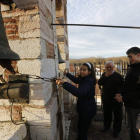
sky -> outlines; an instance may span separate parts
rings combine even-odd
[[[104,58],[111,57],[126,56],[126,51],[131,47],[136,46],[140,47],[140,29],[133,29],[111,28],[97,27],[75,26],[68,26],[68,35],[69,49],[69,53],[70,59],[77,59],[89,57],[106,57]],[[94,24],[105,25],[126,26],[136,26],[140,27],[140,0],[86,0],[67,0],[67,9],[68,23],[71,24]]]

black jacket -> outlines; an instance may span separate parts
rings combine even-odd
[[[98,84],[102,86],[103,86],[103,91],[102,89],[103,93],[102,98],[103,102],[118,102],[116,101],[115,101],[114,96],[115,98],[115,94],[117,94],[119,90],[122,86],[123,82],[123,78],[119,73],[115,72],[113,74],[108,77],[105,76],[105,73],[103,73],[101,78],[98,80]]]
[[[136,64],[132,64],[130,69],[127,74],[125,78],[125,81],[123,86],[121,90],[120,91],[120,92],[123,96],[124,105],[127,107],[133,108],[136,109],[140,109],[140,63]]]
[[[94,115],[96,114],[96,110],[95,97],[94,99],[95,93],[95,86],[94,88],[95,81],[93,81],[93,77],[92,79],[88,74],[88,76],[82,77],[77,78],[69,73],[67,73],[66,76],[72,81],[77,84],[79,84],[79,88],[78,88],[71,84],[67,82],[66,82],[62,85],[65,90],[66,90],[75,96],[78,97],[77,106],[77,112],[82,115]]]

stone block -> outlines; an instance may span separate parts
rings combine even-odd
[[[59,45],[60,53],[69,53],[69,49],[65,44],[64,42],[60,42],[58,43]]]
[[[51,24],[52,24],[53,17],[52,12],[52,10],[50,11],[47,6],[45,1],[44,0],[40,0],[39,3],[39,10],[40,14],[43,18],[48,24],[50,28],[52,28]]]
[[[52,12],[51,5],[51,1],[49,0],[39,0],[39,8],[41,9],[42,8],[42,4],[46,4],[45,5],[51,14]]]
[[[56,17],[64,17],[64,14],[63,7],[62,3],[56,3]]]
[[[38,37],[40,37],[40,16],[35,14],[36,15],[31,15],[21,16],[19,19],[19,37],[22,38]]]
[[[41,31],[40,35],[42,38],[48,41],[53,44],[54,40],[53,36],[54,32],[53,34],[53,29],[50,28],[46,20],[41,16],[40,17],[40,26],[41,28],[40,33]]]
[[[66,53],[61,53],[61,56],[63,60],[66,60]]]
[[[10,122],[6,122],[2,123],[1,121],[0,126],[0,136],[1,140],[22,140],[26,137],[27,133],[27,129],[25,125],[26,124],[16,125]]]
[[[44,126],[31,126],[30,129],[30,135],[32,140],[46,140],[44,139],[49,140],[54,140],[54,136],[52,134],[52,129],[48,127]]]
[[[39,7],[35,6],[33,8],[28,10],[24,10],[18,9],[18,8],[12,11],[8,12],[2,12],[2,16],[4,17],[8,17],[6,18],[11,17],[16,17],[26,15],[33,15],[38,14],[39,10],[38,12],[38,8]]]
[[[14,1],[18,8],[23,9],[29,9],[36,5],[38,5],[38,1],[40,0],[23,0],[25,1],[21,0],[14,0]]]
[[[26,118],[28,124],[34,126],[45,126],[49,127],[53,125],[56,125],[56,120],[57,108],[57,98],[55,97],[53,97],[50,102],[47,106],[35,106],[25,105],[22,109],[22,116]],[[55,124],[53,124],[54,122]]]
[[[24,74],[35,75],[40,76],[41,64],[42,66],[41,61],[42,60],[38,59],[36,60],[22,60],[18,61],[18,63],[17,64],[19,73]],[[29,79],[29,83],[30,81],[32,79]]]
[[[60,68],[63,72],[65,69],[65,68],[69,68],[69,61],[65,61],[66,63],[59,64],[59,70]]]
[[[10,40],[9,43],[10,46],[13,51],[18,54],[21,59],[28,58],[28,59],[33,58],[46,58],[46,43],[43,39],[39,38],[33,38],[33,39],[17,40]]]
[[[0,122],[5,121],[11,121],[10,114],[11,116],[10,110],[10,106],[0,106],[0,114],[1,118],[0,116]]]
[[[64,36],[65,34],[64,27],[62,26],[56,26],[56,30],[58,38],[60,36]]]
[[[3,74],[5,70],[5,68],[3,68],[0,64],[0,75],[4,75]]]
[[[52,83],[48,82],[46,82],[42,84],[30,84],[30,89],[29,100],[29,104],[32,105],[43,105],[47,104],[51,97],[52,97],[53,87],[52,88]]]
[[[9,11],[10,10],[10,6],[9,5],[5,5],[1,4],[1,11]]]
[[[34,75],[43,77],[47,78],[51,78],[55,77],[57,72],[57,68],[55,64],[55,60],[53,59],[37,59],[35,60],[22,60],[18,61],[18,63],[17,64],[19,73],[24,74]],[[29,78],[29,83],[43,83],[46,82],[40,79],[37,79]]]

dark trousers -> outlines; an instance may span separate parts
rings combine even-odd
[[[113,126],[114,132],[118,132],[118,134],[121,130],[122,122],[122,103],[114,102],[116,103],[111,103],[103,102],[104,117],[104,127],[109,128],[110,128],[112,120],[112,111],[114,115],[114,121]]]
[[[88,140],[87,137],[87,133],[93,117],[92,115],[87,116],[89,115],[79,115],[78,129],[78,139],[76,140]]]
[[[126,108],[128,119],[130,130],[130,140],[140,140],[140,136],[139,131],[136,127],[136,122],[138,118],[139,112],[140,114],[140,109],[138,109]]]

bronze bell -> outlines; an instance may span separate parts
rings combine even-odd
[[[1,13],[1,4],[0,6],[0,59],[4,59],[19,60],[20,59],[19,55],[15,53],[15,52],[11,50],[7,39],[5,31],[4,24]]]

